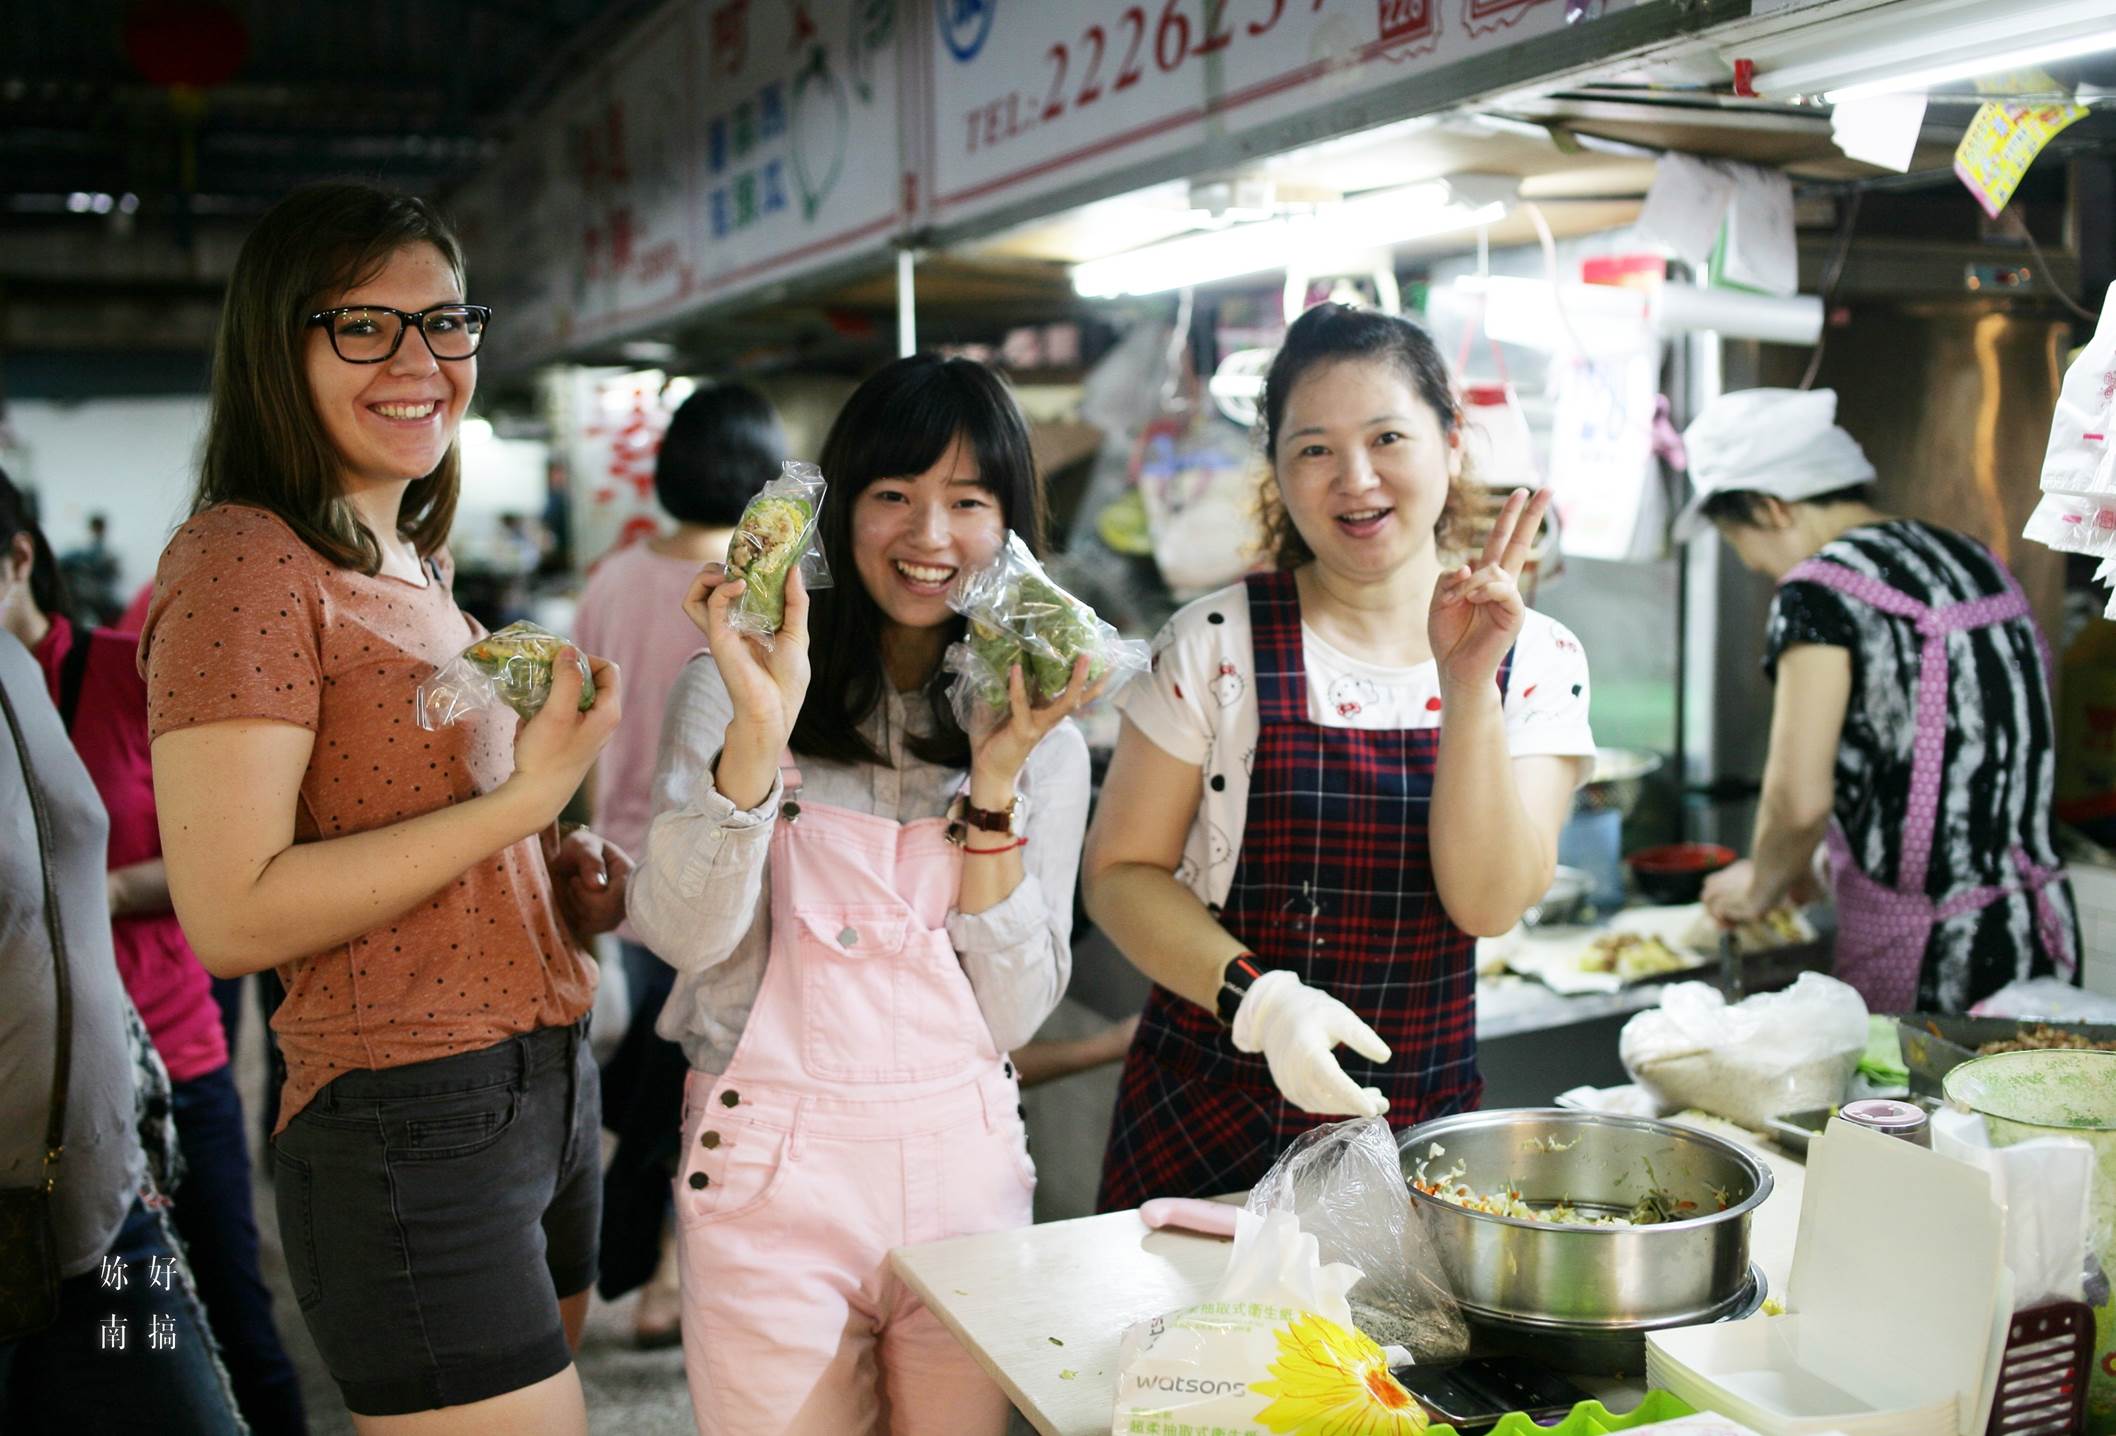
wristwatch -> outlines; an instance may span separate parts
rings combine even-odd
[[[969,803],[967,792],[954,799],[948,811],[947,839],[959,846],[964,845],[971,830],[1013,837],[1021,836],[1026,823],[1029,800],[1017,793],[1005,808],[995,810],[981,809]]]
[[[1254,981],[1263,974],[1254,953],[1242,952],[1230,960],[1223,971],[1221,986],[1217,994],[1216,1004],[1217,1014],[1224,1025],[1232,1027],[1236,1013]]]

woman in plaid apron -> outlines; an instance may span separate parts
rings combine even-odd
[[[1473,935],[1504,933],[1551,882],[1557,833],[1594,744],[1586,723],[1586,667],[1576,639],[1524,606],[1516,584],[1548,499],[1511,496],[1475,563],[1447,569],[1442,551],[1463,552],[1473,487],[1464,471],[1461,422],[1444,365],[1427,336],[1407,320],[1326,304],[1295,322],[1267,379],[1263,419],[1272,472],[1264,497],[1276,569],[1191,604],[1163,630],[1152,683],[1135,684],[1121,702],[1126,721],[1085,856],[1089,912],[1156,985],[1127,1060],[1098,1203],[1107,1211],[1159,1196],[1201,1196],[1250,1186],[1294,1137],[1328,1117],[1384,1114],[1399,1127],[1477,1105]]]

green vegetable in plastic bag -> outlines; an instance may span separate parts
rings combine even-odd
[[[750,501],[730,542],[727,559],[728,576],[744,580],[748,588],[736,601],[737,609],[768,633],[776,633],[784,622],[784,589],[788,574],[798,560],[815,514],[814,504],[799,496],[778,496],[763,493]]]
[[[415,701],[417,722],[429,731],[452,724],[466,714],[503,703],[527,721],[547,703],[554,683],[554,664],[569,640],[532,623],[519,621],[477,640],[420,685]],[[587,712],[595,703],[596,691],[586,659],[574,657],[582,680],[578,711]]]

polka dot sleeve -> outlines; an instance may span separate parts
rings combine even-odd
[[[205,723],[237,719],[269,719],[317,729],[322,677],[320,638],[322,619],[318,571],[325,562],[276,517],[250,507],[224,506],[195,515],[178,530],[163,553],[141,641],[141,670],[148,688],[151,737]]]

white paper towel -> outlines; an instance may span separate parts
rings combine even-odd
[[[2095,1172],[2095,1153],[2086,1142],[2065,1138],[2037,1139],[2002,1148],[1991,1148],[1984,1119],[1973,1113],[1942,1109],[1931,1117],[1934,1152],[1983,1169],[1990,1177],[1993,1194],[2004,1212],[2004,1257],[2013,1278],[2015,1311],[2052,1301],[2080,1299],[2091,1234],[2091,1187]]]

